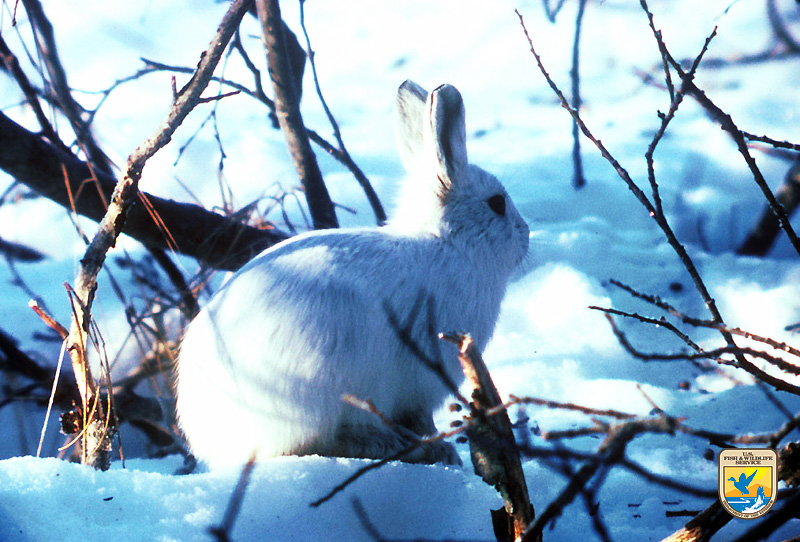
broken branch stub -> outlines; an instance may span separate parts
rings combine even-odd
[[[471,458],[476,472],[486,483],[495,487],[500,493],[504,501],[504,508],[491,513],[497,540],[518,540],[536,516],[531,503],[518,449],[514,437],[510,419],[488,370],[470,335],[465,335],[442,337],[459,346],[459,358],[465,375],[473,389],[470,406],[471,414],[476,423],[470,425],[465,431],[469,442]]]

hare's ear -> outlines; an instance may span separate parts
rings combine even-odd
[[[450,85],[442,85],[433,91],[427,101],[429,125],[426,130],[426,145],[433,156],[437,174],[441,182],[448,184],[458,177],[458,172],[466,168],[468,163],[466,145],[465,111],[462,98],[457,89]]]
[[[419,163],[423,155],[424,143],[423,129],[426,107],[427,91],[412,81],[406,80],[399,88],[397,94],[395,128],[398,148],[403,163],[407,171],[411,172],[419,167]]]

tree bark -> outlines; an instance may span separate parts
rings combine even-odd
[[[709,507],[687,523],[684,527],[661,541],[663,542],[706,542],[732,519],[732,515],[728,514],[717,500],[712,503]]]
[[[495,487],[500,493],[504,501],[504,508],[491,512],[497,540],[519,540],[536,517],[531,503],[518,449],[515,440],[511,423],[502,401],[483,360],[469,335],[465,335],[460,338],[459,357],[465,375],[472,386],[473,410],[485,417],[479,423],[466,430],[473,464],[475,471],[486,483]],[[541,535],[532,535],[529,539],[541,542]],[[486,413],[498,409],[502,411],[490,416]]]
[[[311,148],[308,136],[299,107],[299,92],[296,79],[293,74],[278,0],[256,0],[256,6],[262,29],[262,36],[266,50],[270,78],[273,84],[275,108],[279,124],[286,138],[290,154],[303,187],[313,223],[315,229],[336,228],[338,224],[334,206],[323,180],[316,158]]]

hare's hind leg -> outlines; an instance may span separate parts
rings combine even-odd
[[[404,436],[386,426],[369,424],[343,424],[338,430],[333,442],[313,452],[321,455],[341,457],[380,459],[396,454],[413,444],[413,436]]]
[[[412,415],[401,416],[396,429],[384,425],[364,424],[353,425],[349,424],[342,425],[337,432],[334,442],[323,450],[314,450],[316,454],[336,456],[381,459],[399,454],[404,450],[412,449],[397,459],[412,463],[441,463],[451,465],[462,465],[461,460],[452,444],[444,441],[435,441],[413,448],[420,436],[429,436],[437,433],[431,414],[416,412]]]
[[[414,456],[404,460],[409,462],[432,463],[440,463],[450,465],[463,465],[460,457],[452,444],[443,440],[439,440],[427,444],[417,450]],[[397,423],[414,434],[426,437],[432,436],[438,433],[431,413],[421,410],[414,410],[398,417]]]

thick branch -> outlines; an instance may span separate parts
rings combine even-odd
[[[707,542],[717,532],[731,520],[732,516],[723,508],[717,499],[705,510],[700,514],[691,520],[681,529],[663,540],[662,542]]]
[[[122,232],[151,247],[174,250],[197,259],[212,267],[229,270],[237,269],[262,250],[288,237],[285,233],[275,229],[259,229],[240,223],[237,219],[221,216],[199,206],[161,198],[143,193],[163,224],[159,226],[144,205],[132,205]],[[94,176],[88,165],[73,155],[60,151],[42,138],[20,126],[0,112],[0,169],[47,198],[86,217],[99,221],[104,215],[116,182],[111,176],[95,171]],[[176,246],[169,247],[168,238],[174,240]]]
[[[257,0],[256,4],[266,50],[270,77],[273,83],[276,111],[280,126],[285,136],[292,159],[301,181],[315,229],[333,228],[338,227],[335,209],[323,180],[316,158],[312,150],[299,107],[299,94],[289,59],[278,0]]]
[[[767,206],[758,223],[748,236],[744,242],[737,250],[737,254],[746,255],[765,256],[772,247],[781,229],[780,220],[771,207]],[[784,183],[775,193],[775,200],[784,210],[788,218],[791,216],[800,204],[800,159],[798,159],[787,173]]]
[[[487,367],[469,335],[464,335],[455,339],[448,337],[447,339],[459,345],[459,358],[465,375],[473,388],[471,407],[474,413],[482,419],[476,424],[466,429],[473,463],[476,472],[486,483],[495,487],[502,495],[505,505],[505,513],[499,516],[507,523],[505,534],[516,540],[523,535],[535,517],[534,509],[531,503],[518,449],[515,441],[511,423],[499,394],[492,380]],[[497,408],[501,409],[491,417],[487,416],[488,411]],[[530,541],[541,541],[541,537],[533,536]],[[493,514],[493,518],[497,521],[499,515]],[[499,526],[495,525],[496,532]]]

